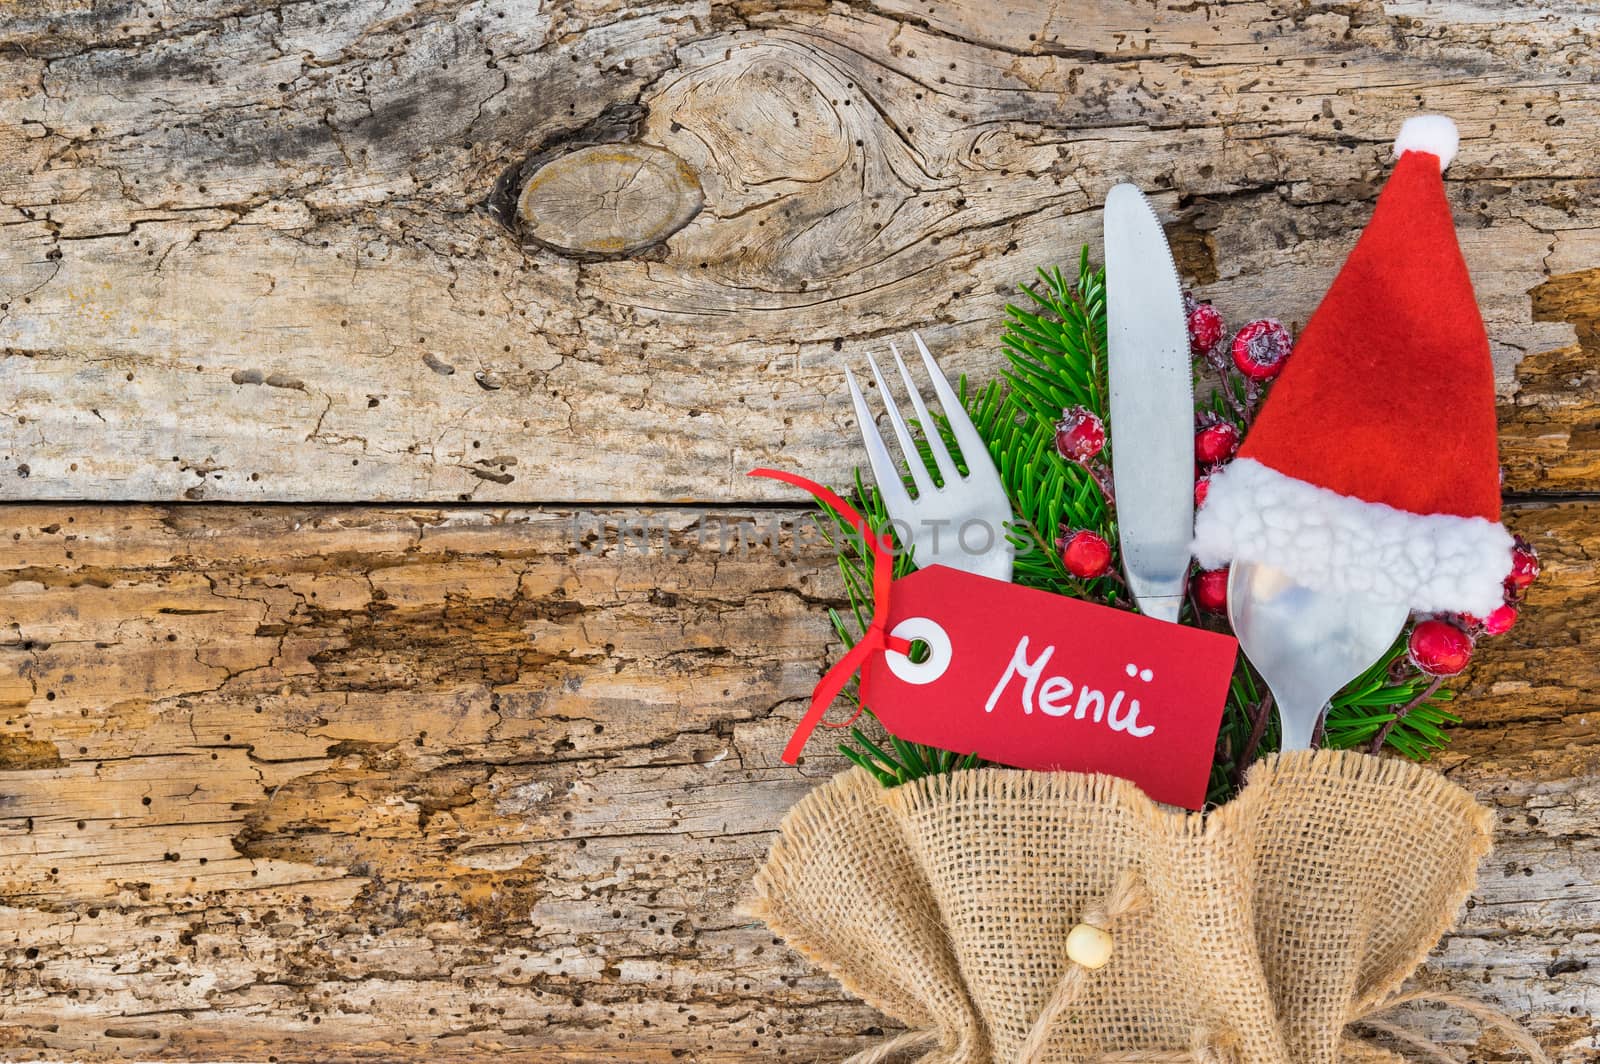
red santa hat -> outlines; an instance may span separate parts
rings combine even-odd
[[[1397,162],[1365,231],[1302,334],[1234,461],[1212,476],[1196,522],[1195,556],[1208,569],[1239,559],[1273,565],[1312,589],[1362,593],[1424,612],[1487,614],[1503,602],[1502,583],[1512,567],[1512,538],[1501,524],[1494,381],[1488,341],[1456,235],[1441,176],[1459,146],[1456,126],[1445,116],[1427,115],[1406,120],[1395,143]]]

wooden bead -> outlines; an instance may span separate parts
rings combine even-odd
[[[1066,950],[1069,960],[1089,970],[1099,969],[1109,961],[1112,951],[1113,941],[1111,935],[1103,929],[1087,924],[1079,923],[1072,928],[1067,939]]]

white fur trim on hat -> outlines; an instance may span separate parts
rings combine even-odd
[[[1417,612],[1456,612],[1484,616],[1503,603],[1502,582],[1511,570],[1513,539],[1503,526],[1485,519],[1441,514],[1421,515],[1343,495],[1288,476],[1251,459],[1237,459],[1210,477],[1205,501],[1197,516],[1194,555],[1204,568],[1216,568],[1236,560],[1256,561],[1279,568],[1311,589],[1357,593],[1392,602],[1403,602]]]
[[[1441,115],[1417,115],[1406,119],[1393,145],[1396,158],[1408,151],[1419,151],[1432,154],[1439,158],[1441,170],[1445,169],[1456,156],[1459,144],[1459,134],[1455,123],[1448,117]]]

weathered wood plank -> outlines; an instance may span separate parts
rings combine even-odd
[[[921,325],[957,368],[995,370],[999,307],[1035,265],[1070,260],[1099,227],[1095,206],[1114,180],[1140,180],[1175,226],[1186,267],[1235,319],[1265,313],[1303,321],[1370,209],[1399,117],[1424,105],[1457,116],[1466,144],[1449,183],[1501,366],[1510,487],[1534,492],[1597,487],[1590,374],[1568,372],[1595,300],[1530,299],[1529,291],[1600,264],[1594,16],[1583,4],[1399,3],[917,4],[597,3],[561,6],[486,2],[121,5],[58,0],[8,9],[0,42],[0,497],[177,500],[730,500],[777,497],[739,474],[774,458],[836,480],[850,459],[833,444],[847,426],[836,354]],[[523,181],[585,145],[620,141],[680,164],[701,190],[663,221],[601,188],[606,221],[584,245],[582,216],[515,231],[515,201]],[[666,240],[622,232],[632,220]]]
[[[1595,491],[1600,228],[1596,209],[1594,12],[1569,3],[1154,4],[874,5],[397,3],[116,5],[55,0],[7,9],[0,36],[0,499],[732,501],[768,497],[742,470],[772,460],[836,481],[849,461],[837,354],[922,325],[955,367],[993,371],[999,306],[1035,264],[1070,259],[1099,226],[1093,205],[1125,176],[1157,189],[1185,267],[1234,319],[1267,312],[1302,321],[1371,208],[1398,115],[1423,106],[1456,114],[1467,139],[1449,185],[1501,368],[1507,487],[1518,493]],[[567,510],[20,506],[5,509],[0,633],[0,1057],[92,1059],[758,1059],[834,1057],[870,1043],[879,1020],[735,912],[781,812],[840,762],[820,753],[797,774],[774,756],[830,650],[822,608],[839,590],[815,547],[784,557],[712,550],[719,523],[796,517],[793,511],[665,509],[680,555],[588,543]],[[1600,763],[1593,723],[1594,505],[1518,511],[1549,564],[1524,627],[1485,650],[1468,687],[1469,721],[1442,765],[1497,806],[1502,836],[1467,919],[1436,958],[1429,976],[1523,1014],[1566,1061],[1596,1058]],[[655,160],[676,209],[653,213],[614,166],[595,201],[581,195],[587,164],[630,152]],[[573,217],[515,216],[520,192],[552,176]]]
[[[8,547],[0,559],[0,1059],[478,1060],[490,1051],[525,1060],[833,1059],[869,1044],[879,1019],[736,911],[781,813],[841,762],[819,751],[798,772],[776,762],[780,746],[832,650],[823,607],[839,590],[819,548],[757,535],[773,521],[804,528],[799,511],[663,509],[645,515],[671,532],[617,534],[639,511],[608,512],[597,523],[562,510],[19,506],[3,510]],[[1500,839],[1464,924],[1433,962],[1429,977],[1522,1014],[1564,1061],[1594,1060],[1600,860],[1600,752],[1593,707],[1600,594],[1594,567],[1596,505],[1520,509],[1514,522],[1540,545],[1547,567],[1522,625],[1481,652],[1463,704],[1468,721],[1442,766],[1500,811]],[[1471,1043],[1472,1033],[1443,1023],[1445,1037]]]

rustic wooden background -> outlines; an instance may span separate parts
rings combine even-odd
[[[1103,192],[1124,177],[1153,190],[1186,271],[1235,321],[1265,313],[1303,322],[1370,211],[1400,119],[1424,107],[1456,116],[1464,141],[1447,183],[1495,347],[1510,518],[1547,562],[1524,624],[1483,650],[1464,686],[1466,722],[1440,766],[1499,810],[1499,843],[1470,909],[1425,976],[1517,1013],[1564,1062],[1600,1059],[1600,742],[1597,738],[1600,514],[1600,15],[1580,0],[878,2],[527,3],[516,0],[3,0],[0,8],[0,752],[0,1054],[8,1059],[716,1061],[833,1059],[874,1042],[880,1020],[735,910],[782,811],[840,763],[820,753],[796,773],[776,753],[832,648],[822,610],[841,590],[815,547],[719,551],[720,536],[803,520],[792,493],[740,477],[759,462],[838,481],[855,458],[839,360],[919,325],[956,370],[995,371],[1000,307],[1036,265],[1067,261],[1095,237]],[[1473,1030],[1441,1017],[1431,1031],[1470,1048]]]

